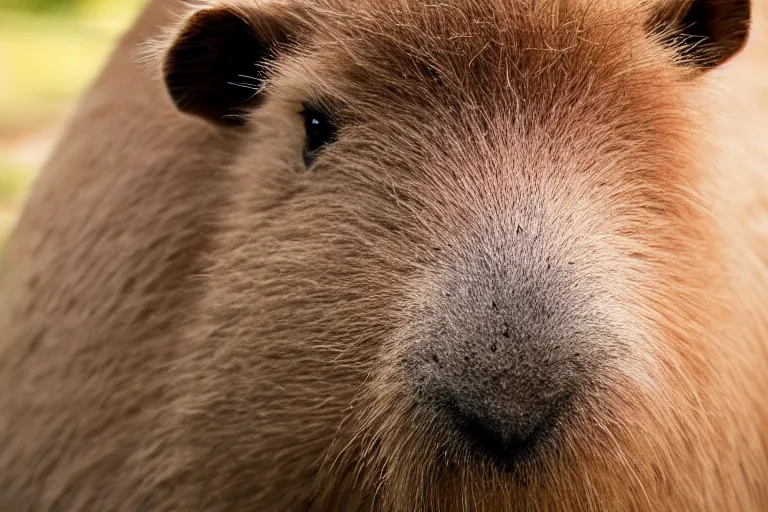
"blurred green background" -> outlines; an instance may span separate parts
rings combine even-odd
[[[145,0],[0,0],[0,245],[13,225],[26,192],[37,170],[44,161],[62,126],[79,95],[100,70],[121,32],[129,26]]]

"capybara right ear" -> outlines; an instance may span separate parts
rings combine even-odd
[[[286,11],[286,4],[276,5],[265,3],[247,10],[228,6],[205,8],[194,13],[186,21],[164,57],[163,75],[166,86],[177,108],[183,112],[199,116],[220,125],[240,125],[246,123],[248,110],[260,99],[270,63],[294,40],[296,16]]]
[[[682,63],[702,69],[708,69],[721,65],[739,52],[746,45],[749,35],[751,16],[751,0],[663,0],[655,11],[649,22],[649,26],[653,32],[662,35],[662,41],[676,50]]]

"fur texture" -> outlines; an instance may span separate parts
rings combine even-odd
[[[762,18],[758,17],[745,53],[706,75],[688,65],[691,56],[648,27],[660,2],[460,0],[436,4],[409,0],[239,2],[225,4],[246,21],[279,10],[298,35],[267,64],[261,97],[243,127],[214,127],[175,112],[164,90],[132,61],[138,43],[154,37],[181,2],[153,3],[88,95],[34,190],[6,257],[0,308],[0,503],[3,510],[223,510],[762,511],[768,506],[768,155],[761,143],[768,75],[761,73]],[[426,402],[420,390],[434,351],[436,319],[449,307],[471,310],[478,299],[450,288],[483,268],[461,266],[470,261],[491,262],[514,290],[531,288],[555,307],[554,326],[569,334],[555,343],[555,352],[576,343],[594,365],[573,409],[541,452],[510,475],[476,455]],[[340,131],[308,169],[301,158],[305,131],[299,113],[306,104],[329,111]],[[168,31],[156,48],[171,48],[179,29]]]

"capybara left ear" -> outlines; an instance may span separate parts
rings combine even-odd
[[[205,8],[194,13],[186,21],[165,55],[163,65],[163,78],[172,99],[179,110],[201,117],[220,125],[238,125],[245,124],[247,111],[262,97],[262,88],[267,77],[269,64],[293,39],[295,28],[292,23],[296,18],[286,11],[286,4],[274,5],[267,2],[247,10],[225,6]]]
[[[663,42],[677,51],[683,64],[705,69],[716,67],[728,60],[743,48],[748,39],[751,16],[750,0],[662,0],[662,4],[657,7],[649,22],[649,27],[652,31],[661,35]]]

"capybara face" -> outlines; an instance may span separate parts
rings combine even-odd
[[[181,366],[197,380],[198,402],[186,408],[193,446],[210,467],[221,496],[247,489],[266,503],[339,509],[369,506],[400,510],[569,510],[612,505],[621,511],[695,488],[717,473],[711,454],[723,452],[710,415],[717,415],[717,356],[709,334],[719,313],[720,250],[695,189],[708,165],[702,155],[700,76],[742,48],[749,20],[748,2],[710,0],[628,3],[601,1],[460,0],[455,2],[321,0],[221,3],[199,9],[187,19],[163,61],[166,83],[179,108],[222,125],[222,136],[243,137],[241,153],[233,172],[237,184],[207,280],[208,298],[189,334],[199,346]],[[698,488],[703,504],[710,490]]]

